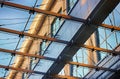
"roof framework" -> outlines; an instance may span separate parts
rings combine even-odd
[[[92,12],[86,20],[85,19],[77,18],[72,16],[60,14],[48,11],[37,9],[35,8],[22,5],[9,2],[6,2],[0,1],[2,8],[5,5],[13,7],[30,11],[34,13],[35,12],[42,13],[48,15],[57,16],[55,17],[63,18],[69,20],[80,22],[82,22],[83,23],[81,27],[71,40],[72,41],[68,41],[60,40],[55,38],[51,38],[43,36],[35,35],[28,33],[18,31],[5,28],[0,27],[0,31],[8,32],[10,33],[17,34],[22,37],[25,36],[29,36],[35,38],[43,39],[48,40],[53,42],[57,42],[61,43],[68,44],[68,45],[61,53],[57,59],[55,59],[47,57],[35,55],[29,54],[23,54],[20,52],[18,53],[12,50],[2,49],[0,49],[0,51],[5,52],[9,52],[15,54],[19,54],[19,55],[35,57],[42,59],[54,60],[55,61],[51,67],[49,69],[47,73],[44,73],[44,75],[43,79],[47,79],[51,78],[47,75],[49,74],[54,75],[54,74],[58,74],[65,65],[65,64],[69,63],[70,64],[77,65],[81,66],[94,68],[97,69],[97,68],[99,69],[111,71],[116,71],[108,68],[104,68],[95,66],[92,66],[80,63],[73,62],[69,62],[69,61],[77,51],[80,47],[88,48],[89,49],[93,50],[97,50],[115,54],[119,54],[119,53],[114,51],[101,48],[95,47],[84,45],[83,45],[85,42],[96,29],[100,26],[111,29],[112,30],[116,30],[120,31],[120,28],[118,27],[113,26],[105,24],[102,24],[102,23],[104,20],[109,14],[115,8],[119,2],[119,0],[114,1],[112,0],[101,0],[99,3]],[[1,65],[0,67],[9,69],[14,69],[16,68],[4,66]],[[86,34],[86,29],[89,32],[87,33]],[[69,78],[72,79],[78,79],[76,78]],[[83,37],[82,41],[81,38],[81,37]],[[111,5],[111,6],[108,5],[112,4]],[[69,56],[69,57],[67,56],[68,54]],[[59,64],[56,63],[60,62],[59,63]],[[56,75],[57,78],[58,75]],[[106,10],[105,12],[103,11]],[[82,29],[82,33],[81,31]],[[77,40],[76,38],[77,36]],[[32,73],[31,71],[30,73]]]

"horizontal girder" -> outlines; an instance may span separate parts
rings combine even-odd
[[[61,40],[54,38],[43,36],[32,34],[24,32],[13,30],[5,28],[0,27],[0,31],[2,31],[15,34],[26,36],[33,37],[34,38],[46,40],[56,42],[67,44],[69,45],[70,44],[71,46],[70,42],[62,40]],[[120,54],[120,53],[115,51],[102,48],[92,46],[86,45],[80,45],[76,43],[73,45],[80,47],[88,48],[88,49],[101,51],[109,53],[112,53],[118,55],[116,54]]]
[[[45,10],[40,9],[27,6],[23,5],[10,2],[2,1],[0,1],[1,6],[5,6],[3,5],[10,6],[16,8],[22,9],[34,12],[41,13],[48,15],[56,16],[57,17],[66,19],[80,22],[86,23],[86,20],[79,18],[75,17],[62,14],[57,14],[59,13],[52,12]]]
[[[36,71],[24,69],[12,67],[10,66],[0,65],[0,68],[5,68],[3,69],[9,70],[7,69],[16,70],[18,72],[22,72],[31,73],[44,75],[46,73],[42,72]],[[58,75],[50,75],[50,74],[46,76],[54,78],[64,79],[66,78],[69,79],[81,79],[77,77],[68,76]],[[0,78],[3,79],[5,78]]]
[[[55,61],[57,59],[48,57],[38,55],[30,54],[22,52],[20,52],[12,50],[4,49],[0,48],[1,53],[2,52],[14,54],[25,56],[38,58],[41,59],[50,60],[51,61]],[[116,70],[102,67],[100,67],[92,65],[81,63],[69,61],[66,63],[73,65],[75,65],[85,67],[96,69],[101,70],[110,71],[115,72]]]

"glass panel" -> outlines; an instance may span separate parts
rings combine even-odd
[[[67,0],[67,11],[69,12],[73,7],[77,0]]]
[[[47,41],[45,40],[44,39],[40,45],[40,55],[43,55],[45,50],[47,47]]]
[[[59,29],[63,21],[63,19],[62,18],[58,18],[56,16],[52,24],[51,25],[51,35],[53,38]],[[58,13],[62,14],[60,13],[62,13],[62,9],[60,9]]]
[[[53,23],[52,22],[51,28],[52,36],[51,34],[52,38],[57,32],[60,26],[60,22],[59,18],[56,18]]]

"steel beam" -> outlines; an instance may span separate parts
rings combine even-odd
[[[43,72],[36,71],[24,69],[12,67],[10,66],[0,65],[0,68],[3,68],[8,70],[9,69],[14,70],[18,72],[20,72],[31,73],[44,75],[46,74]],[[52,75],[48,74],[47,76],[50,78],[54,78],[65,79],[80,79],[80,78],[69,76],[57,75]],[[0,78],[3,79],[5,78]]]
[[[80,66],[85,67],[92,68],[98,70],[102,70],[114,72],[117,72],[117,70],[113,69],[111,69],[103,67],[96,66],[87,64],[82,63],[74,62],[69,61],[68,64]]]
[[[110,29],[114,31],[115,30],[120,31],[120,27],[110,25],[106,24],[101,24],[98,26]]]
[[[68,44],[68,42],[66,41],[55,39],[57,38],[52,38],[44,36],[37,35],[28,33],[15,30],[5,28],[1,27],[0,26],[0,31],[8,32],[9,33],[18,34],[20,36],[27,36],[35,38],[42,39],[46,40],[51,41],[62,43]]]
[[[44,59],[54,61],[57,59],[53,58],[43,56],[31,54],[23,53],[25,52],[20,52],[12,50],[4,49],[0,48],[0,51],[3,52],[14,54],[25,56],[39,58],[40,59]],[[80,66],[85,67],[97,69],[102,70],[115,72],[116,70],[102,67],[100,67],[92,65],[81,63],[69,61],[68,63],[67,61],[68,64]]]
[[[86,45],[77,45],[77,46],[85,48],[90,49],[93,51],[95,50],[105,52],[112,54],[120,55],[120,52],[113,50],[115,51],[107,49],[98,47]]]
[[[55,61],[57,59],[48,57],[38,55],[30,54],[24,52],[20,52],[12,50],[11,50],[0,48],[0,51],[3,52],[7,53],[20,55],[24,56],[33,57],[41,59],[52,60],[50,61]]]
[[[3,68],[8,70],[9,69],[19,71],[21,72],[32,73],[44,75],[46,73],[35,71],[25,69],[17,68],[9,66],[0,65],[0,68]]]
[[[87,18],[88,21],[89,19],[89,23],[87,24],[82,24],[80,28],[71,40],[71,42],[76,43],[80,45],[83,45],[92,34],[93,32],[94,34],[94,31],[98,28],[97,25],[90,25],[93,24],[102,24],[102,23],[105,19],[113,10],[119,3],[119,0],[113,0],[115,1],[111,0],[100,0],[100,1],[91,13]],[[66,61],[72,60],[71,59],[76,53],[80,48],[79,45],[77,48],[74,44],[70,46],[66,46],[59,56],[58,58],[58,60],[60,56],[61,60],[60,62],[59,60],[59,64],[57,60],[53,63],[53,64],[48,70],[46,74],[58,74],[65,65],[66,63],[67,65]],[[47,79],[45,75],[42,79]]]
[[[40,9],[27,6],[19,4],[13,3],[12,2],[0,1],[1,6],[5,6],[4,5],[12,7],[26,10],[39,13],[43,13],[43,14],[55,16],[60,18],[64,18],[64,19],[76,21],[86,23],[86,20],[79,18],[75,17],[62,14],[57,14],[59,13],[52,12],[45,10]]]
[[[45,14],[48,15],[56,16],[57,17],[66,19],[71,20],[77,21],[85,23],[87,23],[87,21],[86,20],[75,17],[67,15],[57,13],[44,10],[43,10],[36,8],[31,7],[23,5],[10,2],[0,1],[0,4],[3,5],[11,6],[12,7],[26,10],[32,11]],[[108,29],[116,30],[120,31],[120,28],[118,27],[106,24],[98,24],[100,25],[96,24],[97,25],[101,27],[110,28]],[[94,22],[93,24],[95,24]]]
[[[69,46],[70,42],[62,40],[61,40],[54,38],[44,36],[36,35],[24,32],[22,32],[18,31],[5,28],[0,27],[0,31],[2,31],[15,34],[27,36],[39,39],[44,39],[45,40],[57,42],[67,44],[68,44]],[[101,51],[109,53],[114,53],[112,54],[120,55],[120,53],[115,51],[102,48],[92,46],[86,45],[80,45],[76,43],[73,45],[80,47],[88,48],[89,49],[94,50]]]
[[[110,10],[106,11],[105,14],[103,13],[104,15],[101,15],[101,16],[95,18],[95,16],[97,16],[97,15],[101,14],[102,11],[100,9],[102,8],[103,9],[103,6],[105,6],[105,4],[107,4],[111,2],[106,0],[104,1],[103,0],[104,4],[102,5],[102,7],[98,8],[98,10],[100,10],[100,11],[97,12],[97,13],[95,13],[95,15],[93,16],[91,22],[94,23],[94,21],[96,21],[96,18],[99,19],[98,22],[95,22],[98,23],[98,24],[101,23],[101,21],[103,21],[104,19],[107,15],[114,7],[116,4],[115,2],[117,2],[116,0],[115,2],[112,3],[115,4],[115,5],[112,5],[112,7],[110,7]],[[78,37],[81,37],[83,35],[85,36],[84,41],[81,41],[80,43],[83,43],[86,40],[85,38],[89,37],[90,35],[88,35],[86,36],[83,34],[81,33],[81,36]],[[60,67],[55,73],[58,73],[59,69],[62,68],[63,66]],[[95,30],[95,28],[91,31],[90,34],[93,33],[93,30]],[[66,58],[62,55],[62,57],[61,58]],[[2,2],[2,4],[5,4]],[[65,64],[65,63],[62,63],[62,64]],[[32,9],[33,11],[35,10]],[[102,16],[102,18],[100,18]],[[61,17],[61,16],[58,16]],[[54,15],[54,16],[56,16]],[[90,29],[88,28],[88,29]],[[74,42],[76,42],[74,41]],[[112,1],[111,1],[112,2]],[[108,2],[108,3],[107,2]],[[9,5],[8,5],[9,6]],[[14,7],[14,6],[13,6]],[[107,6],[108,7],[108,6]],[[17,7],[18,8],[18,7]],[[23,9],[23,8],[22,8]],[[100,18],[100,19],[99,18]],[[92,28],[91,28],[92,29]],[[84,31],[83,31],[84,32]],[[78,40],[78,39],[77,39]],[[72,48],[72,47],[71,47]],[[57,66],[57,65],[56,65]]]
[[[83,79],[78,77],[67,76],[57,75],[53,75],[55,78],[60,79]],[[52,77],[52,79],[53,79],[53,78]]]

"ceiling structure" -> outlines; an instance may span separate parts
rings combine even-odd
[[[0,67],[0,68],[4,68],[6,70],[1,69],[1,77],[4,78],[7,76],[9,76],[9,78],[14,78],[16,72],[21,71],[20,73],[26,72],[27,73],[34,73],[29,75],[31,75],[38,74],[39,78],[44,79],[52,79],[55,77],[61,78],[76,79],[81,79],[77,77],[65,76],[57,75],[63,68],[67,63],[70,64],[77,65],[85,67],[99,69],[105,71],[116,72],[117,70],[116,69],[112,69],[105,66],[102,67],[98,65],[97,66],[80,63],[76,62],[72,62],[70,61],[74,55],[80,48],[81,47],[89,49],[101,51],[110,53],[115,54],[120,54],[119,51],[115,51],[103,48],[85,45],[84,44],[91,35],[98,27],[98,26],[114,30],[116,30],[120,31],[120,28],[112,25],[104,24],[103,22],[106,18],[114,9],[118,4],[119,0],[114,1],[112,0],[98,0],[95,5],[92,6],[91,11],[87,16],[85,15],[80,15],[78,14],[83,14],[88,11],[83,11],[83,13],[75,11],[79,10],[79,2],[76,2],[76,3],[69,14],[69,15],[54,13],[56,12],[51,12],[48,10],[50,6],[55,1],[50,1],[48,0],[49,5],[41,7],[40,9],[35,7],[37,6],[35,5],[40,5],[41,1],[38,2],[34,1],[26,5],[19,2],[18,3],[13,1],[0,1],[1,6],[1,10],[5,9],[9,11],[8,9],[11,9],[11,13],[12,15],[12,10],[14,10],[19,13],[21,12],[21,15],[27,15],[19,18],[13,18],[13,16],[11,16],[13,21],[14,19],[22,20],[21,19],[23,20],[18,22],[20,23],[11,23],[15,21],[8,22],[10,23],[6,24],[3,24],[7,22],[1,21],[0,27],[1,37],[2,38],[4,38],[4,41],[0,41],[2,42],[0,50],[3,56]],[[35,27],[29,27],[34,20],[33,21],[34,16],[40,17],[44,18],[46,14],[47,15],[55,16],[59,18],[64,18],[65,20],[61,26],[61,29],[57,32],[56,36],[59,35],[60,39],[55,38],[51,37],[37,35]],[[45,52],[49,53],[42,56],[33,54],[31,54],[27,53],[27,49],[28,51],[32,42],[33,38],[48,40],[49,41],[51,41]],[[21,60],[25,61],[24,60],[21,56],[34,57],[44,60],[39,61],[45,64],[43,65],[35,68],[31,70],[23,69],[19,68],[20,64],[22,64]],[[26,37],[29,42],[27,45],[22,45],[22,50],[21,47],[22,42],[26,40]],[[45,14],[45,15],[38,16],[36,14],[36,13]],[[22,27],[13,27],[17,25],[16,24],[20,26],[24,26],[24,28]],[[19,55],[18,58],[15,58],[16,54]],[[90,77],[88,73],[88,77],[86,74],[85,78]],[[30,4],[35,3],[34,6]],[[9,46],[11,45],[8,46],[9,43],[13,45]],[[14,9],[12,9],[8,7],[12,7]],[[69,25],[72,28],[68,28]],[[5,45],[3,44],[7,44],[7,46],[3,46]],[[10,72],[12,71],[10,70],[16,70],[14,71]],[[29,78],[31,78],[32,79],[33,78],[29,76]],[[11,20],[11,19],[8,18],[8,20]],[[44,20],[42,19],[37,19],[40,20]],[[10,39],[14,39],[15,40],[10,40]],[[24,50],[24,46],[26,47]],[[14,60],[16,60],[15,64]],[[95,72],[93,71],[94,72],[89,72],[91,73]],[[68,33],[72,32],[71,33],[71,34]],[[28,38],[31,37],[33,37],[32,38]],[[17,50],[21,49],[20,50],[20,51]],[[18,66],[18,68],[15,67]],[[42,68],[46,67],[45,68],[45,69]],[[10,76],[11,73],[12,76]],[[7,41],[8,43],[5,42]]]

